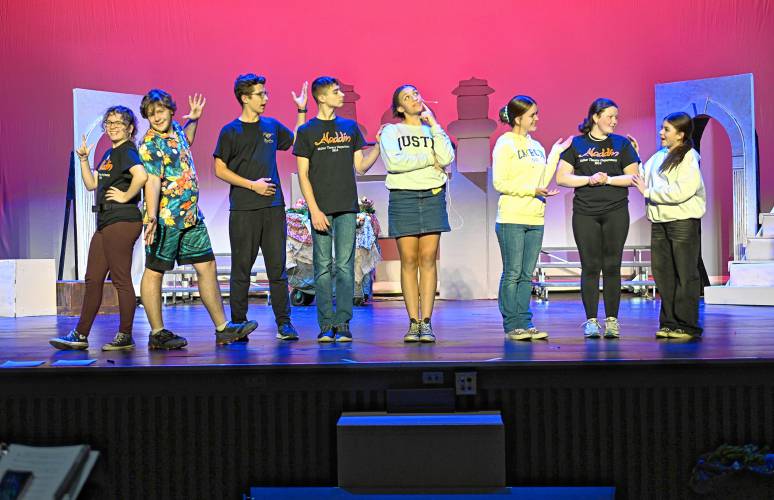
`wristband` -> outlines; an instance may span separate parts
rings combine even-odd
[[[307,112],[307,108],[300,108],[296,110],[298,111],[296,112],[301,113],[305,113]]]

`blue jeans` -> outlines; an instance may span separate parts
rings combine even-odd
[[[506,333],[516,329],[525,329],[533,327],[532,318],[532,313],[529,308],[532,288],[531,281],[542,243],[545,226],[503,223],[496,223],[496,231],[501,253],[503,265],[503,271],[500,282],[498,300],[499,309],[503,317],[503,325]]]
[[[329,330],[331,327],[349,323],[352,317],[354,289],[354,266],[356,223],[356,213],[342,213],[327,216],[330,227],[327,233],[319,232],[313,229],[312,233],[313,245],[313,263],[315,279],[315,289],[318,323],[321,330]],[[333,282],[332,277],[334,252],[335,250],[336,280],[336,311],[333,310]]]

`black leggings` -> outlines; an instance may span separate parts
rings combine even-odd
[[[581,284],[582,297],[587,319],[597,317],[599,294],[599,281],[600,271],[603,275],[603,295],[606,317],[618,317],[621,289],[621,265],[623,250],[629,227],[629,218],[628,205],[600,215],[589,216],[573,213],[572,226],[575,240],[579,251],[582,269]]]

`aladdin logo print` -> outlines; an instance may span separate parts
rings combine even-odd
[[[270,132],[263,132],[264,143],[270,144],[274,143],[274,141],[273,134]]]
[[[338,131],[332,136],[331,136],[330,132],[326,131],[320,140],[314,143],[315,146],[337,144],[343,144],[352,142],[352,137],[345,133],[346,132]]]
[[[583,157],[597,158],[601,159],[615,157],[619,156],[620,153],[609,147],[597,152],[594,148],[590,148],[584,153],[578,156]]]

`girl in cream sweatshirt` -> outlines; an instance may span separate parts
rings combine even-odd
[[[706,211],[706,195],[699,164],[699,154],[692,148],[693,122],[688,113],[678,112],[669,115],[664,119],[660,133],[662,148],[647,161],[633,181],[646,200],[648,218],[651,222],[651,256],[653,276],[661,296],[661,308],[656,338],[691,339],[701,335],[702,329],[699,324],[699,300],[701,292],[701,281],[699,271],[700,245],[700,219]]]

